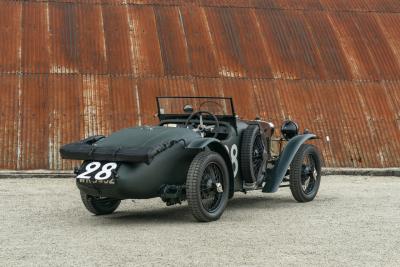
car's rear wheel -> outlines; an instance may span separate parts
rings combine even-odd
[[[225,161],[218,153],[210,151],[205,151],[198,154],[193,160],[189,168],[186,185],[186,193],[189,207],[193,215],[198,221],[205,222],[213,221],[219,219],[223,213],[227,204],[229,192],[229,176],[227,167]]]
[[[315,197],[317,195],[321,180],[321,169],[322,161],[321,156],[319,152],[315,146],[307,144],[303,144],[298,151],[295,156],[290,166],[290,187],[292,194],[296,201],[301,202],[305,202],[312,201]]]
[[[249,125],[244,131],[242,135],[241,146],[240,152],[241,172],[246,183],[253,183],[258,181],[262,181],[266,165],[266,161],[264,160],[265,154],[264,152],[265,148],[259,128],[257,125]]]
[[[117,209],[121,202],[121,200],[117,199],[101,197],[97,197],[89,195],[83,192],[81,192],[81,198],[84,205],[88,211],[96,215],[101,215],[110,214],[114,212]]]

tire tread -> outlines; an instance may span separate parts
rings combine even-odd
[[[91,200],[91,196],[88,195],[80,191],[81,199],[86,209],[90,212],[96,215],[104,215],[109,214],[115,211],[118,207],[121,201],[120,200],[116,202],[115,207],[115,208],[109,210],[105,210],[95,206]]]
[[[290,189],[295,200],[299,202],[307,202],[312,201],[315,197],[318,191],[320,180],[316,192],[312,197],[308,197],[303,194],[301,186],[301,177],[302,171],[301,167],[303,162],[303,159],[307,151],[310,150],[313,154],[314,152],[317,158],[318,158],[316,164],[319,164],[319,170],[322,162],[321,160],[321,156],[318,150],[314,145],[308,144],[302,144],[296,154],[290,165]]]
[[[204,170],[205,167],[204,164],[209,156],[214,155],[218,155],[224,163],[225,162],[221,156],[217,153],[212,151],[203,151],[198,154],[193,160],[189,168],[187,176],[186,189],[187,198],[190,210],[191,210],[192,214],[198,221],[203,222],[207,222],[218,219],[220,215],[216,218],[211,218],[206,215],[202,210],[201,205],[198,201],[198,196],[196,188],[198,187],[200,182],[199,178]],[[229,176],[224,178],[229,181]],[[229,186],[224,189],[229,191]]]
[[[252,172],[252,161],[253,145],[256,133],[259,131],[259,127],[256,125],[249,125],[244,131],[242,135],[240,150],[240,167],[243,179],[244,179],[246,183],[252,183],[256,182],[256,178]]]

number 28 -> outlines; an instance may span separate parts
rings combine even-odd
[[[88,175],[93,173],[100,169],[101,165],[102,166],[101,170],[95,174],[94,178],[97,180],[104,180],[110,178],[112,174],[112,170],[116,169],[117,167],[117,163],[113,162],[107,163],[103,165],[99,162],[92,162],[88,164],[87,164],[85,168],[85,171],[77,176],[77,178],[84,179],[89,179],[93,176],[88,176]]]

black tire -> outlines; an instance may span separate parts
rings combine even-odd
[[[81,192],[81,198],[84,205],[88,211],[96,215],[104,215],[113,213],[118,207],[120,205],[121,201],[122,200],[117,199],[107,198],[101,198],[85,194],[85,193]]]
[[[228,201],[229,191],[229,173],[225,161],[218,153],[211,151],[205,151],[199,153],[193,160],[188,171],[186,186],[186,190],[188,205],[194,217],[201,222],[207,222],[214,221],[220,218],[224,211]],[[217,191],[222,188],[222,192]]]
[[[261,134],[258,125],[249,125],[244,131],[242,135],[240,150],[240,163],[241,173],[245,182],[248,183],[253,183],[263,179],[263,172],[266,171],[261,169],[261,168],[265,169],[265,163],[263,167],[264,157],[263,153],[265,149]]]
[[[303,144],[299,149],[294,158],[290,166],[290,187],[292,194],[296,201],[301,202],[307,202],[312,201],[315,197],[317,195],[321,180],[321,171],[322,159],[320,154],[318,150],[315,146],[307,144]]]

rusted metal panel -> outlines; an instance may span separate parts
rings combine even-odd
[[[237,80],[235,79],[222,79],[222,86],[224,95],[228,97],[232,97],[235,104],[235,110],[238,115],[242,118],[247,119],[254,119],[257,114],[258,107],[256,101],[254,101],[255,97],[252,84],[250,80],[244,79]]]
[[[372,11],[383,12],[399,12],[400,8],[400,3],[396,0],[354,0],[350,1],[346,0],[303,0],[299,1],[289,0],[33,0],[39,2],[73,3],[88,4],[117,5],[125,5],[170,6],[194,5],[212,7],[234,7],[247,8],[251,7],[262,8],[268,8],[294,10],[318,10],[341,11],[351,11],[368,12]]]
[[[90,74],[91,73],[107,73],[107,58],[106,43],[104,33],[104,23],[102,11],[102,7],[99,5],[80,5],[77,9],[77,32],[79,47],[79,63],[80,73]]]
[[[190,61],[189,59],[188,50],[180,9],[175,7],[154,7],[155,14],[159,39],[165,74],[168,75],[174,75],[178,76],[183,75],[188,75],[190,72]]]
[[[13,75],[1,75],[0,79],[0,149],[1,153],[0,158],[0,169],[18,169],[18,160],[20,153],[19,137],[18,135],[20,126],[20,122],[21,117],[19,113],[20,105],[20,80],[19,76]]]
[[[90,5],[86,4],[56,3],[23,3],[23,34],[19,41],[25,43],[20,54],[23,59],[24,72],[35,73],[95,73],[132,74],[136,76],[180,75],[237,77],[307,79],[344,79],[373,80],[398,78],[400,57],[398,50],[396,28],[390,25],[392,20],[398,20],[398,16],[391,14],[349,13],[314,11],[273,10],[246,8],[202,8],[184,4],[180,7],[156,7],[159,23],[156,24],[152,6],[136,5]],[[0,45],[17,48],[6,54],[12,56],[19,53],[19,45],[2,41]],[[5,21],[6,29],[17,27],[15,20]],[[19,59],[13,57],[14,65],[9,71],[15,71]],[[172,70],[164,72],[164,65]],[[163,44],[160,49],[159,35]],[[196,38],[202,38],[203,42],[198,42]]]
[[[296,9],[315,10],[321,10],[323,7],[320,1],[321,0],[303,0],[299,1],[287,0],[279,0],[279,7],[285,9]]]
[[[352,121],[348,122],[347,116],[354,113],[345,107],[344,103],[340,98],[347,89],[342,89],[343,82],[337,81],[330,81],[328,82],[314,82],[313,87],[315,90],[311,101],[315,99],[320,103],[320,110],[321,126],[318,133],[321,138],[328,153],[325,153],[326,161],[326,166],[351,166],[355,167],[357,163],[355,159],[359,159],[357,150],[353,144],[356,137],[354,133]]]
[[[84,136],[90,136],[99,134],[104,135],[110,134],[111,130],[111,118],[109,112],[111,108],[109,84],[109,77],[101,75],[83,75],[82,78],[82,88],[83,112],[84,132]]]
[[[350,1],[344,0],[319,0],[324,9],[328,10],[339,11],[368,11],[391,12],[398,12],[400,9],[400,5],[399,1],[393,0],[354,0]]]
[[[331,81],[260,81],[253,81],[258,106],[265,111],[260,113],[261,117],[280,124],[281,120],[290,118],[298,121],[302,131],[305,126],[322,138],[317,143],[323,152],[326,165],[331,166],[376,167],[396,166],[397,162],[396,156],[399,150],[399,143],[394,140],[399,140],[399,124],[396,125],[396,104],[399,99],[400,94],[398,89],[394,89],[392,83],[386,93],[381,83],[373,82],[364,83]],[[400,110],[397,103],[397,115]],[[272,113],[276,116],[267,116]]]
[[[257,80],[252,80],[252,82],[254,93],[254,101],[257,106],[257,115],[263,120],[270,121],[276,124],[277,123],[281,122],[284,117],[284,111],[282,108],[282,104],[279,97],[276,87],[277,80],[273,80],[255,79]]]
[[[193,84],[193,79],[183,78],[179,77],[169,78],[161,79],[159,84],[160,86],[161,96],[180,96],[197,95],[194,83]],[[166,101],[163,101],[163,104],[168,106],[171,112],[182,113],[183,111],[183,107],[187,104],[187,100],[184,99],[172,101],[166,99]]]
[[[130,4],[143,5],[149,5],[166,6],[170,6],[181,5],[190,4],[196,2],[196,0],[167,0],[169,1],[161,0],[127,0],[126,2]],[[118,1],[120,0],[115,0]],[[114,0],[110,0],[112,1]]]
[[[18,165],[20,169],[48,169],[49,167],[48,163],[49,147],[48,141],[49,139],[49,121],[48,108],[49,104],[48,97],[49,90],[48,83],[48,74],[43,75],[24,75],[21,80],[20,105],[19,115],[21,120],[20,124],[19,133],[20,143],[17,148],[20,150],[20,155]]]
[[[362,41],[367,49],[363,51],[365,54],[369,53],[373,61],[377,70],[378,70],[379,76],[378,80],[381,79],[385,80],[398,79],[400,78],[400,69],[399,65],[391,48],[374,16],[372,16],[369,14],[358,14],[360,15],[354,16],[354,20],[358,28],[359,33],[362,37]]]
[[[357,91],[360,98],[360,103],[362,104],[367,123],[368,128],[374,144],[376,147],[376,152],[374,153],[375,159],[378,163],[378,166],[382,166],[386,167],[390,165],[391,158],[396,157],[396,153],[400,150],[400,143],[398,142],[389,143],[388,140],[400,140],[400,131],[394,127],[396,119],[395,111],[389,103],[389,98],[382,86],[382,84],[376,83],[370,83],[365,85],[358,84]]]
[[[400,88],[400,82],[398,81],[385,81],[383,84],[387,99],[388,103],[388,104],[393,112],[391,115],[394,116],[394,121],[392,121],[388,124],[394,127],[398,137],[394,140],[400,140]],[[397,145],[399,145],[399,142],[397,142]]]
[[[49,4],[48,8],[49,10],[49,26],[51,35],[50,40],[51,60],[50,73],[79,73],[79,60],[80,60],[78,36],[77,31],[77,20],[78,6],[71,4]]]
[[[256,14],[261,27],[262,34],[265,36],[272,51],[270,53],[271,58],[270,60],[274,77],[279,78],[287,78],[291,79],[304,78],[314,78],[318,77],[317,72],[321,67],[322,63],[313,49],[312,39],[309,32],[306,24],[299,11],[271,11],[257,10]]]
[[[107,56],[108,73],[125,74],[133,73],[134,70],[132,62],[133,56],[131,53],[133,52],[131,40],[129,34],[128,14],[126,6],[114,6],[106,5],[102,7],[103,23],[104,28],[106,52]]]
[[[251,0],[243,1],[245,0],[200,0],[198,1],[200,5],[212,7],[249,7],[253,6],[253,4]],[[271,2],[268,0],[264,2]]]
[[[352,163],[354,167],[364,167],[368,166],[374,167],[378,166],[376,159],[373,157],[377,150],[376,143],[372,137],[370,136],[371,130],[368,125],[365,115],[365,111],[361,102],[357,91],[355,87],[358,86],[353,82],[338,82],[339,89],[338,87],[337,101],[342,105],[344,116],[343,127],[348,128],[347,136],[350,137],[352,142],[349,148],[352,153],[348,160]],[[347,93],[339,93],[344,91]]]
[[[325,10],[340,11],[364,11],[369,10],[368,6],[365,0],[354,0],[350,1],[346,0],[320,0],[321,4]]]
[[[185,78],[179,77],[170,77],[166,78],[160,79],[160,91],[161,95],[184,96],[192,95],[196,95],[196,91],[193,79],[184,77]]]
[[[336,99],[337,89],[332,83],[309,81],[259,80],[253,80],[255,99],[258,103],[260,117],[265,120],[272,121],[276,126],[278,134],[282,120],[289,119],[297,120],[302,132],[306,127],[317,134],[320,138],[316,143],[322,150],[327,165],[343,166],[345,163],[344,156],[345,142],[337,130],[341,120],[340,109],[334,99]],[[333,112],[338,115],[331,119],[330,118]],[[326,140],[327,135],[330,138],[328,143]],[[318,98],[318,102],[313,100]],[[297,104],[302,102],[302,105]]]
[[[363,33],[359,31],[353,15],[349,13],[330,13],[329,16],[331,24],[334,29],[341,44],[344,48],[346,52],[353,76],[355,79],[364,80],[362,79],[371,80],[379,80],[379,71],[376,67],[376,63],[363,39]]]
[[[156,123],[157,121],[155,114],[157,112],[156,97],[162,95],[160,87],[160,78],[143,78],[138,80],[137,84],[137,88],[139,99],[139,108],[141,116],[141,121],[143,125]]]
[[[138,93],[137,80],[130,77],[125,77],[122,76],[118,77],[111,77],[110,82],[109,88],[110,92],[109,94],[110,98],[109,100],[110,104],[109,109],[107,113],[110,121],[111,130],[114,131],[124,128],[142,124],[141,123],[141,118],[139,103]]]
[[[321,148],[327,166],[380,167],[395,166],[398,162],[400,124],[400,104],[399,82],[361,82],[327,81],[275,80],[253,80],[218,78],[198,78],[194,80],[185,78],[148,78],[134,79],[127,77],[112,77],[92,75],[78,76],[63,76],[29,75],[23,77],[21,101],[21,153],[20,164],[21,168],[70,168],[73,163],[61,163],[58,154],[58,148],[64,143],[94,134],[107,134],[114,130],[138,124],[153,124],[158,121],[154,116],[156,109],[155,97],[162,95],[221,95],[233,97],[238,114],[243,118],[250,119],[257,115],[276,124],[278,129],[283,119],[295,119],[303,132],[305,126],[322,137],[316,144]],[[9,141],[2,141],[3,146],[8,147],[9,155],[16,157],[13,147],[18,141],[18,133],[8,130],[5,134]],[[8,92],[2,91],[5,97],[14,97],[16,81],[10,81]],[[2,107],[8,118],[17,108],[15,104]],[[15,168],[16,161],[4,159],[1,165]],[[12,118],[8,123],[15,123]]]
[[[218,78],[196,78],[194,82],[197,94],[201,96],[208,96],[206,95],[213,96],[225,96],[224,91],[222,85],[222,80]]]
[[[49,39],[50,35],[49,20],[49,12],[47,3],[24,3],[22,6],[22,29],[21,48],[22,71],[30,73],[49,73],[50,67],[50,44]]]
[[[217,54],[215,45],[213,40],[211,34],[206,15],[204,9],[200,7],[185,6],[180,8],[188,50],[192,75],[217,77],[218,75]]]
[[[400,65],[400,40],[399,36],[400,22],[400,16],[397,14],[375,14],[375,16],[376,20],[380,27],[384,36],[384,41],[386,41],[390,47],[394,55],[392,60],[396,60],[398,65]]]
[[[400,10],[400,2],[395,0],[368,0],[367,3],[369,11],[389,12],[390,13],[399,12]]]
[[[0,50],[4,52],[0,60],[0,150],[0,168],[25,169],[40,168],[69,169],[77,162],[62,162],[57,152],[61,144],[94,134],[108,134],[115,130],[133,125],[157,123],[155,97],[161,95],[208,95],[233,97],[238,115],[249,120],[258,115],[277,124],[278,128],[282,120],[290,118],[298,121],[302,131],[306,126],[322,137],[316,143],[321,149],[328,166],[377,167],[399,166],[400,136],[400,18],[396,12],[400,11],[400,2],[392,0],[359,0],[355,1],[311,0],[298,1],[280,0],[261,1],[257,0],[216,1],[212,0],[154,0],[59,0],[34,2],[4,1],[0,3],[3,14],[0,18]]]
[[[160,76],[164,75],[164,69],[161,54],[156,21],[153,7],[141,6],[135,6],[133,7],[128,7],[130,36],[132,49],[134,72],[143,76]]]
[[[275,122],[279,128],[283,120],[293,120],[297,122],[300,128],[300,132],[303,132],[306,128],[320,136],[324,134],[321,130],[323,130],[321,123],[321,113],[317,113],[319,106],[315,105],[310,99],[313,99],[313,93],[316,93],[316,88],[312,88],[310,82],[306,81],[277,81],[275,84],[274,90],[276,90],[276,94],[279,99],[278,103],[281,105],[277,107],[281,110],[281,117]],[[320,144],[322,138],[315,143]]]
[[[59,154],[59,149],[63,144],[75,141],[80,139],[84,136],[83,125],[83,119],[82,78],[77,75],[50,75],[48,79],[48,87],[46,99],[48,103],[47,110],[49,124],[43,127],[48,127],[48,167],[51,169],[70,169],[76,166],[77,161],[62,161]]]
[[[295,76],[299,76],[308,79],[320,77],[322,76],[319,72],[324,70],[322,62],[318,53],[317,54],[318,49],[313,42],[312,36],[307,26],[307,23],[304,18],[303,12],[295,11],[289,11],[279,14],[278,16],[274,15],[276,21],[273,22],[278,26],[275,30],[282,31],[281,35],[283,36],[282,42],[287,42],[286,45],[289,45],[289,50],[292,56],[293,62],[296,62]],[[288,65],[293,63],[291,62],[285,62]]]
[[[325,12],[305,12],[304,15],[305,16],[310,33],[315,44],[313,47],[314,53],[318,54],[323,66],[319,72],[320,78],[333,80],[338,79],[350,80],[353,78],[348,61],[346,57],[346,52],[340,42],[330,24],[330,22]]]
[[[243,54],[240,47],[239,41],[239,37],[236,33],[236,31],[230,9],[220,8],[206,8],[205,10],[210,31],[212,35],[213,43],[215,44],[219,66],[219,75],[225,77],[242,77],[246,76],[246,71],[243,64]]]
[[[269,55],[266,46],[268,45],[268,41],[260,33],[257,18],[253,9],[248,9],[244,10],[239,8],[231,8],[232,21],[236,30],[234,34],[238,36],[238,44],[240,47],[242,62],[246,69],[247,77],[257,77],[272,78],[272,72],[269,60]]]
[[[0,17],[0,49],[1,53],[0,60],[0,73],[14,73],[20,71],[21,57],[21,36],[22,32],[21,28],[22,24],[21,22],[22,16],[22,4],[14,2],[0,2],[0,9],[2,13]]]
[[[330,119],[329,119],[336,110],[336,103],[333,97],[337,90],[332,86],[332,82],[324,82],[309,80],[311,81],[299,81],[298,87],[303,89],[302,93],[305,95],[302,97],[305,108],[304,111],[308,116],[308,120],[304,122],[304,125],[300,125],[301,133],[306,128],[313,132],[315,132],[319,138],[311,143],[318,146],[322,152],[324,157],[324,162],[328,165],[343,166],[345,157],[344,150],[346,145],[349,141],[346,136],[340,136],[338,129],[338,125],[340,125],[340,116]],[[321,101],[315,101],[315,99],[319,99]],[[295,113],[293,116],[297,116]]]

